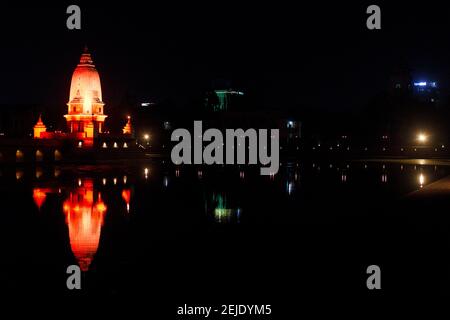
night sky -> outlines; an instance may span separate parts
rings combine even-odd
[[[71,75],[85,44],[89,47],[102,80],[103,98],[108,106],[118,105],[128,94],[143,100],[165,101],[169,99],[181,106],[213,85],[219,86],[224,83],[247,92],[261,107],[276,108],[314,108],[333,111],[364,108],[370,98],[386,89],[389,77],[396,66],[406,63],[412,68],[415,79],[437,80],[443,90],[447,90],[450,73],[450,12],[443,3],[405,1],[394,4],[377,3],[382,9],[382,30],[371,31],[366,28],[366,7],[374,3],[318,2],[314,5],[307,5],[302,1],[258,3],[253,1],[244,6],[243,1],[166,2],[163,7],[148,1],[134,3],[128,2],[95,4],[75,2],[47,5],[40,2],[32,5],[2,3],[0,14],[2,75],[0,79],[0,105],[15,104],[45,104],[65,107],[68,97]],[[71,4],[79,4],[82,11],[82,31],[66,29],[66,7]]]

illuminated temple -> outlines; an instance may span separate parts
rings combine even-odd
[[[73,73],[71,82],[68,106],[68,112],[65,116],[68,128],[70,133],[83,133],[86,144],[90,144],[94,137],[103,130],[105,118],[108,116],[104,114],[104,103],[102,100],[102,93],[99,73],[96,69],[90,54],[86,48],[81,56],[80,61]]]
[[[100,146],[104,149],[109,144],[112,148],[129,147],[133,132],[130,116],[120,135],[112,136],[105,129],[105,120],[108,116],[104,112],[105,103],[103,102],[100,76],[95,66],[92,58],[87,48],[85,48],[78,64],[73,72],[70,86],[69,99],[67,103],[67,112],[64,116],[66,120],[67,126],[66,132],[57,131],[53,132],[48,131],[40,116],[34,127],[34,138],[40,140],[47,140],[51,139],[56,140],[71,140],[76,147],[91,147]]]

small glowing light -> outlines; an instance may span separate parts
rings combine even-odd
[[[113,184],[116,185],[117,183],[117,178],[114,178],[113,180]]]
[[[16,170],[16,179],[19,180],[23,177],[24,173],[24,172],[20,170]]]
[[[422,174],[419,174],[418,180],[421,188],[422,188],[425,182],[425,178],[424,174],[420,173]]]
[[[426,134],[422,133],[419,133],[417,136],[417,141],[421,143],[423,143],[427,142],[428,138]]]
[[[102,184],[105,185],[106,185],[107,181],[106,178],[103,178],[102,180]]]
[[[36,179],[40,179],[42,177],[43,173],[42,169],[41,168],[37,168],[36,170],[36,174],[35,172]]]
[[[123,178],[123,183],[126,184],[127,182],[127,178],[126,174]]]
[[[144,170],[145,179],[149,178],[148,177],[149,170],[150,169],[146,168]]]
[[[150,137],[149,134],[144,134],[144,138],[145,140],[149,140]]]
[[[118,148],[117,142],[114,142],[113,147],[114,148]]]
[[[292,182],[288,182],[290,183],[287,183],[287,191],[288,195],[291,195],[294,189],[294,186]]]
[[[107,146],[106,142],[103,142],[102,147],[103,148],[107,148]]]
[[[82,184],[82,183],[81,179],[78,179],[78,186],[81,186]]]
[[[123,144],[123,148],[128,148],[128,146],[126,142]]]
[[[79,141],[78,143],[78,147],[81,148],[83,144],[82,141]]]

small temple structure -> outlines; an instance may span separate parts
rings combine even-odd
[[[126,124],[122,130],[123,132],[123,134],[130,135],[132,134],[132,131],[131,118],[129,115],[127,118],[128,120]]]
[[[34,127],[33,130],[33,135],[35,139],[40,139],[42,134],[42,138],[43,137],[42,133],[45,133],[46,131],[46,127],[42,121],[42,118],[40,114],[38,121]]]

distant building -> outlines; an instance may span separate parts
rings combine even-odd
[[[242,91],[240,91],[229,89],[224,90],[217,90],[211,91],[206,94],[205,102],[205,106],[208,111],[229,111],[232,105],[232,101],[237,97],[245,95]]]
[[[438,83],[434,81],[419,81],[413,83],[413,93],[415,97],[417,97],[420,101],[428,103],[435,105],[438,103],[439,99],[439,94]]]
[[[390,82],[389,87],[390,85],[390,91],[397,92],[401,92],[405,93],[411,90],[413,81],[410,68],[406,65],[403,64],[396,67],[394,71],[392,73],[390,77]]]

